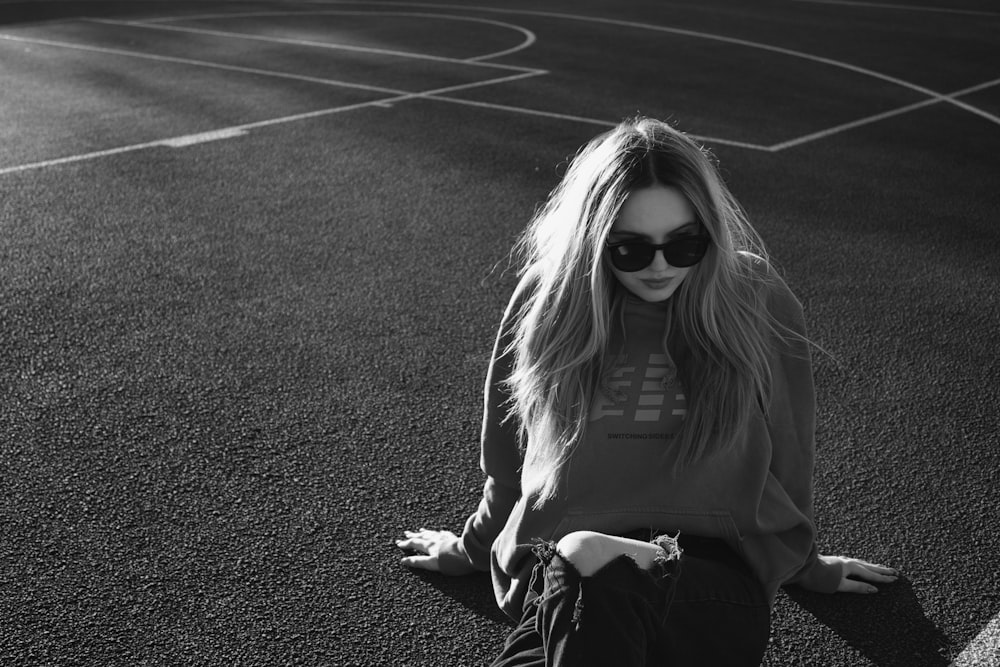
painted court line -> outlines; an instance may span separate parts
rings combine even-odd
[[[279,37],[257,35],[246,33],[182,26],[165,25],[162,18],[154,21],[127,21],[92,18],[81,19],[93,23],[124,26],[146,29],[197,34],[318,48],[351,51],[411,59],[416,59],[453,64],[467,65],[523,72],[542,72],[543,70],[489,62],[480,62],[484,59],[512,53],[526,48],[536,41],[533,33],[510,24],[482,19],[467,18],[468,20],[502,26],[517,30],[526,35],[524,41],[516,46],[496,53],[465,59],[452,58],[412,52]],[[395,15],[419,17],[441,17],[459,20],[464,19],[450,15],[404,12],[354,12],[333,11],[329,12],[260,12],[245,14],[233,14],[226,18],[263,17],[274,17],[352,14],[370,16],[374,14]]]
[[[253,12],[222,14],[218,13],[188,16],[161,17],[138,22],[110,21],[95,19],[96,22],[152,28],[156,27],[223,36],[321,46],[329,48],[341,48],[340,45],[259,36],[232,32],[164,25],[166,21],[183,20],[201,20],[226,18],[307,16],[312,15],[393,15],[427,17],[444,17],[462,20],[469,18],[451,15],[408,12],[383,12],[336,10],[325,11],[285,12]],[[602,126],[614,126],[612,122],[572,115],[462,99],[434,97],[440,101],[553,118]],[[753,143],[707,136],[690,135],[697,140],[768,152],[773,152],[780,149]],[[523,43],[504,52],[468,59],[472,62],[525,49],[535,41],[534,33],[522,27],[507,23],[494,22],[504,27],[520,31],[531,37]],[[713,39],[732,40],[723,36],[642,24],[635,24],[608,19],[593,19],[602,22],[621,23],[653,29],[678,32],[691,36]],[[492,8],[474,7],[488,11],[529,14],[552,14],[548,12],[505,10]],[[452,8],[456,6],[425,4],[419,6],[438,8]],[[589,17],[556,14],[557,16],[589,20]],[[397,6],[401,3],[387,2],[375,2],[371,4]],[[516,68],[525,71],[531,71],[545,74],[546,70],[528,70],[524,68]],[[792,145],[798,145],[808,140],[794,139]],[[369,50],[363,47],[343,47],[358,50]],[[401,55],[406,55],[399,52],[392,52]],[[745,43],[743,39],[736,42]]]
[[[511,54],[528,48],[537,41],[536,35],[531,31],[514,24],[483,18],[435,13],[401,12],[379,12],[351,10],[323,10],[325,11],[273,12],[245,12],[218,14],[208,14],[162,17],[143,20],[140,24],[148,27],[172,21],[187,20],[208,20],[217,19],[315,15],[360,15],[364,16],[379,15],[425,18],[444,18],[454,20],[474,22],[497,26],[519,32],[524,36],[524,41],[513,47],[497,52],[460,60],[459,62],[478,62]],[[398,55],[434,59],[434,56],[409,52],[392,52]],[[494,64],[494,66],[525,70],[529,68]],[[377,53],[378,49],[368,49]],[[351,47],[341,46],[346,49]]]
[[[0,176],[13,173],[38,169],[105,157],[111,156],[148,148],[152,148],[163,145],[161,141],[155,141],[103,150],[77,155],[14,166],[0,169]]]
[[[434,98],[435,96],[480,87],[500,84],[533,77],[540,74],[534,71],[509,75],[505,77],[455,85],[421,92],[402,92],[396,96],[332,109],[328,111],[309,112],[286,117],[255,122],[237,126],[242,129],[251,129],[269,126],[324,115],[350,109],[377,106],[385,106],[398,102],[416,99]]]
[[[246,134],[251,129],[292,122],[373,106],[387,107],[397,102],[422,98],[433,99],[437,96],[483,86],[494,85],[545,74],[545,70],[514,67],[452,59],[430,58],[465,65],[477,65],[516,71],[518,73],[507,76],[423,91],[407,91],[280,72],[218,63],[194,59],[159,55],[119,49],[36,38],[30,38],[0,33],[0,38],[11,41],[115,55],[265,76],[390,94],[391,97],[254,122],[205,132],[158,140],[14,166],[0,169],[0,175],[66,164],[158,147],[180,148],[206,142],[236,137]],[[517,49],[533,42],[534,35],[529,32],[532,39],[523,41]],[[401,54],[408,57],[414,54]],[[116,24],[127,22],[108,22]]]
[[[976,16],[1000,16],[1000,13],[996,12],[940,7],[928,7],[885,3],[863,2],[844,0],[791,0],[795,2],[817,4],[823,4],[867,8],[875,8],[901,10],[905,11],[926,12],[947,13]]]
[[[458,98],[438,96],[425,96],[433,100],[438,101],[510,112],[582,123],[610,128],[616,126],[618,122],[547,111]],[[687,133],[694,140],[774,153],[774,148],[758,144],[702,135]]]
[[[995,667],[1000,664],[1000,615],[994,617],[982,632],[950,663],[949,667]]]
[[[387,107],[397,102],[415,99],[425,99],[610,127],[616,123],[599,119],[444,96],[448,93],[545,74],[545,70],[524,68],[486,63],[482,65],[520,71],[519,75],[419,92],[409,92],[386,88],[205,61],[0,34],[0,38],[19,41],[248,73],[386,93],[392,97],[266,120],[200,133],[0,169],[0,175],[160,146],[177,148],[204,142],[241,136],[250,129],[291,122],[367,107]],[[634,22],[558,13],[478,7],[469,8],[485,11],[548,16],[669,32],[758,48],[841,67],[910,88],[928,95],[929,99],[769,146],[700,135],[690,135],[697,140],[768,152],[776,152],[940,102],[948,102],[999,123],[999,119],[977,108],[960,102],[956,97],[999,84],[1000,80],[989,82],[947,95],[943,95],[908,82],[852,65],[774,46],[711,34]],[[197,17],[169,17],[152,20],[158,23],[115,21],[92,19],[96,23],[203,33],[222,36],[341,49],[341,45],[163,25],[163,21]],[[482,20],[519,31],[527,37],[521,44],[501,52],[463,60],[361,47],[345,47],[350,50],[369,51],[403,57],[424,58],[462,64],[474,64],[483,59],[522,50],[536,41],[533,32],[512,24]],[[311,15],[315,12],[258,12],[238,16],[286,16],[294,14]],[[461,20],[469,17],[408,12],[384,13],[418,16],[446,16]],[[382,12],[346,12],[335,10],[327,13],[372,15]],[[440,8],[454,5],[421,4],[416,6]],[[394,2],[373,2],[380,5],[399,5]],[[219,14],[211,17],[227,18],[237,15]]]
[[[477,5],[458,5],[435,3],[405,3],[385,1],[371,1],[370,5],[421,7],[447,9],[459,9],[513,15],[539,16],[633,28],[668,33],[726,43],[780,54],[824,64],[888,82],[959,107],[999,125],[1000,117],[956,99],[951,99],[944,95],[920,85],[873,70],[830,58],[764,43],[716,34],[639,22],[558,12],[501,8]],[[325,0],[324,4],[346,4],[341,0]]]
[[[513,106],[481,101],[435,95],[428,95],[424,98],[436,101],[495,110],[550,118],[568,121],[607,127],[614,127],[618,123],[593,118]]]
[[[828,137],[852,129],[860,127],[922,108],[940,103],[942,100],[936,99],[929,99],[863,118],[847,123],[829,128],[770,146],[769,149],[776,152]],[[1000,79],[996,79],[991,81],[976,85],[944,96],[948,99],[958,97],[999,85]]]
[[[65,164],[157,147],[179,148],[206,142],[242,136],[252,129],[298,121],[368,107],[388,107],[394,103],[416,99],[425,99],[454,104],[479,107],[609,127],[615,126],[614,122],[572,115],[449,97],[445,94],[547,74],[546,70],[503,66],[520,73],[510,76],[419,92],[412,92],[246,67],[222,64],[199,60],[57,41],[0,34],[0,38],[37,44],[203,67],[359,89],[390,94],[392,97],[276,118],[198,133],[10,167],[0,169],[0,175]],[[765,146],[720,138],[690,135],[697,140],[764,151],[772,150]],[[175,26],[147,25],[131,22],[92,19],[93,22],[136,27],[150,27],[171,29]],[[257,37],[236,33],[195,30],[228,37]],[[531,37],[514,48],[519,51],[534,42],[534,33],[524,30]],[[279,38],[262,38],[266,41],[288,41],[298,44],[305,44],[299,40],[283,40]],[[470,64],[477,61],[443,59],[458,64]],[[421,54],[408,54],[404,52],[391,52],[395,55],[420,57]],[[335,47],[327,43],[311,43],[323,47]],[[497,53],[475,58],[495,57]],[[271,12],[271,16],[287,14]]]
[[[37,38],[30,38],[0,33],[0,38],[11,41],[78,50],[179,64],[272,77],[303,81],[313,83],[384,93],[400,93],[400,91],[383,87],[354,83],[262,69],[217,63],[201,60],[145,53],[134,51]]]
[[[173,148],[180,148],[201,143],[232,138],[245,135],[247,131],[241,128],[236,127],[206,132],[178,137],[157,142],[160,145]]]
[[[487,85],[493,85],[538,75],[533,72],[524,72],[500,78],[451,86],[422,92],[400,92],[395,96],[259,121],[188,135],[163,139],[98,151],[14,166],[0,169],[0,176],[9,174],[78,162],[152,148],[160,147],[179,148],[205,142],[240,136],[253,129],[294,122],[370,107],[385,107],[397,102],[415,99],[432,98],[436,95],[449,93]]]

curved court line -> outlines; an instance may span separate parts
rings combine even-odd
[[[351,10],[327,10],[323,11],[275,12],[252,12],[218,13],[182,16],[160,17],[138,21],[117,21],[98,19],[90,19],[95,22],[191,32],[250,39],[365,51],[386,52],[381,50],[281,38],[266,37],[239,33],[181,26],[167,26],[162,24],[169,21],[198,19],[273,17],[323,15],[337,15],[442,17],[491,23],[519,30],[529,38],[516,47],[500,52],[472,58],[460,62],[472,63],[488,58],[493,58],[524,49],[534,43],[536,38],[533,32],[513,24],[469,17],[435,13],[397,12],[378,12]],[[613,122],[554,112],[434,95],[424,95],[425,98],[449,103],[486,108],[597,125],[606,127],[615,126]],[[774,148],[748,142],[691,134],[696,140],[774,153]],[[502,66],[511,69],[539,74],[548,74],[546,70],[534,70],[510,66]],[[425,57],[436,60],[453,60],[413,53],[411,57]],[[375,3],[371,4],[395,5],[400,3]],[[407,55],[403,52],[392,52],[397,55]]]
[[[363,89],[390,94],[391,96],[357,103],[231,126],[194,134],[184,135],[59,158],[0,168],[0,176],[20,172],[67,164],[157,147],[180,148],[195,144],[241,136],[253,129],[293,122],[364,108],[389,106],[393,103],[416,99],[449,99],[434,97],[472,88],[499,84],[540,75],[545,72],[525,71],[497,78],[449,86],[432,90],[412,92],[376,87],[258,69],[226,65],[203,61],[150,54],[9,35],[0,33],[0,39],[51,46],[142,58],[173,63],[241,72],[274,77],[300,80],[329,85]]]
[[[608,121],[559,113],[449,97],[444,94],[548,73],[542,70],[485,64],[519,71],[523,74],[429,91],[410,92],[292,74],[165,56],[45,40],[29,39],[0,34],[0,38],[123,55],[200,66],[370,90],[397,95],[393,97],[262,121],[201,133],[42,162],[0,169],[0,175],[9,173],[156,146],[176,147],[244,134],[249,129],[310,118],[352,109],[376,106],[389,106],[394,102],[415,99],[425,99],[547,117],[608,127],[615,124]],[[942,96],[930,90],[933,98],[770,146],[699,135],[689,135],[698,140],[768,152],[775,152],[942,101],[956,102],[955,97],[997,85],[1000,79]],[[861,69],[844,63],[754,42],[705,33],[632,22],[555,13],[470,7],[486,11],[545,15],[677,33],[782,52],[850,69]],[[287,15],[307,12],[280,13],[269,12],[252,14]],[[440,58],[400,52],[400,56]],[[473,61],[444,59],[453,62],[473,65]],[[453,6],[424,4],[410,6],[449,7]],[[171,27],[137,23],[142,27]],[[399,5],[394,2],[372,2],[383,5]],[[529,44],[527,40],[516,49],[526,48]],[[165,16],[156,21],[175,20]],[[498,54],[490,54],[476,59],[494,57]],[[220,14],[211,16],[228,17],[232,14]],[[329,14],[345,13],[338,9]],[[369,15],[383,12],[363,12]],[[238,37],[246,36],[239,33],[232,34]]]
[[[742,46],[781,54],[824,64],[881,80],[915,91],[932,98],[936,101],[948,103],[1000,125],[1000,118],[986,111],[914,83],[873,70],[830,58],[773,45],[715,34],[638,22],[557,12],[500,8],[475,5],[458,5],[431,3],[405,3],[376,0],[366,4],[374,5],[393,6],[403,5],[429,8],[460,9],[505,14],[528,15],[580,21],[663,32]],[[326,0],[325,4],[356,4],[348,0]]]
[[[478,62],[511,54],[526,49],[536,42],[535,34],[524,27],[509,23],[484,18],[435,13],[403,12],[377,12],[362,10],[324,10],[320,11],[274,12],[249,12],[223,13],[161,17],[133,22],[120,22],[132,25],[141,25],[152,27],[169,21],[214,19],[219,18],[252,18],[259,17],[348,15],[361,16],[375,15],[426,18],[442,18],[461,21],[467,21],[497,26],[519,32],[524,36],[524,41],[513,47],[493,53],[462,59],[453,59],[426,55],[413,52],[396,52],[362,47],[332,46],[326,43],[292,40],[288,42],[321,46],[325,44],[334,48],[343,48],[349,50],[371,51],[396,55],[409,55],[410,57],[459,62]],[[224,33],[202,29],[191,28],[190,32],[204,32],[208,34],[223,34],[229,36],[245,35],[245,33]],[[514,68],[514,66],[491,64],[489,66]],[[114,21],[94,20],[98,22],[114,23]],[[269,38],[274,41],[285,41],[280,38]],[[165,30],[171,27],[162,26]],[[523,70],[528,68],[515,68]],[[182,28],[178,26],[173,29]]]

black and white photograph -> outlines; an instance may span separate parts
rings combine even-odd
[[[636,667],[1000,667],[1000,6],[992,0],[394,0],[0,0],[0,665]]]

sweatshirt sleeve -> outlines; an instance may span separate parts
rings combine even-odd
[[[497,335],[486,380],[484,395],[484,411],[481,435],[481,449],[480,466],[486,476],[482,497],[476,511],[467,518],[460,541],[455,545],[476,569],[488,572],[490,568],[490,553],[493,542],[503,528],[513,508],[520,497],[520,478],[521,456],[518,445],[517,426],[514,420],[507,420],[509,395],[504,384],[511,372],[512,362],[508,347],[513,337],[513,319],[523,300],[522,295],[523,290],[519,289],[512,298],[506,310]]]
[[[782,583],[797,584],[807,589],[827,593],[835,592],[843,574],[840,563],[826,563],[819,558],[813,504],[813,473],[815,453],[815,394],[809,345],[804,338],[806,333],[802,306],[781,279],[771,297],[769,307],[776,320],[788,330],[779,358],[779,372],[774,379],[774,398],[786,402],[786,408],[772,403],[772,407],[790,416],[790,421],[781,428],[782,435],[773,439],[771,471],[802,515],[807,519],[811,537],[807,556],[802,566]]]

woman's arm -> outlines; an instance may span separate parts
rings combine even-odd
[[[449,531],[430,530],[406,531],[404,539],[395,541],[398,547],[414,553],[402,558],[403,565],[455,575],[467,574],[477,570],[489,571],[491,545],[504,526],[514,506],[520,497],[520,476],[521,456],[519,451],[516,424],[507,418],[509,396],[504,384],[511,371],[512,361],[508,348],[512,340],[514,319],[525,297],[526,289],[522,283],[518,288],[508,304],[497,335],[485,384],[480,466],[487,477],[478,509],[467,519],[461,537]]]
[[[815,452],[815,397],[809,344],[805,340],[806,330],[802,306],[784,283],[778,277],[767,306],[776,320],[793,334],[782,343],[773,368],[775,372],[771,411],[785,411],[783,416],[772,414],[772,441],[773,445],[771,471],[800,511],[809,521],[815,536],[813,505],[813,468]],[[807,564],[789,583],[795,583],[807,589],[821,592],[876,593],[875,583],[893,583],[899,574],[894,569],[855,558],[820,555],[814,543]],[[775,429],[774,423],[781,423],[783,428]]]

